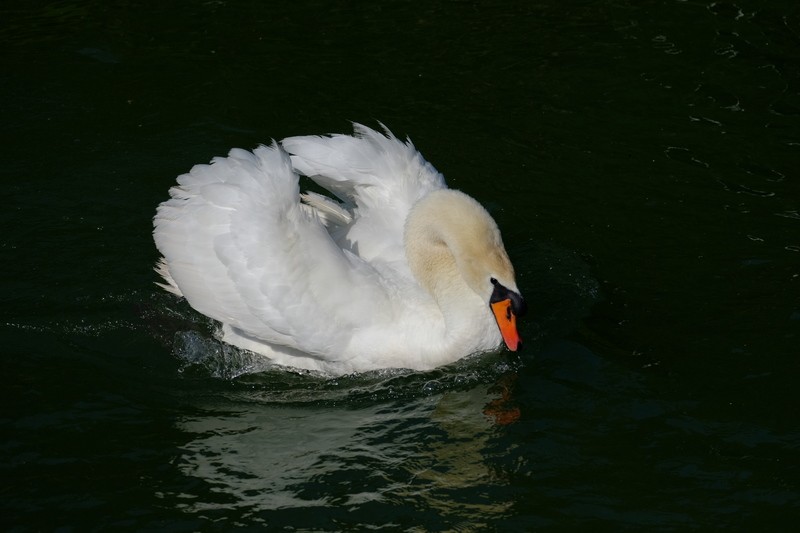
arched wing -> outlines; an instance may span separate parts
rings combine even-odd
[[[294,348],[316,357],[327,358],[342,351],[353,331],[358,331],[364,320],[389,322],[390,303],[379,274],[366,261],[339,247],[330,236],[322,222],[312,211],[301,207],[297,177],[288,156],[276,143],[269,147],[263,145],[253,152],[235,149],[225,158],[215,158],[210,165],[198,165],[178,179],[178,185],[169,190],[172,198],[159,206],[154,222],[154,237],[172,280],[193,307],[205,315],[237,328],[253,338]]]
[[[355,135],[305,136],[284,139],[281,143],[290,154],[293,167],[336,195],[355,214],[345,236],[353,249],[357,249],[359,256],[369,261],[401,262],[405,261],[403,241],[404,224],[410,210],[417,201],[432,191],[446,187],[443,176],[423,158],[410,141],[400,141],[385,128],[385,135],[360,124],[354,124]]]

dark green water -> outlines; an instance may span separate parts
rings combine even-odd
[[[0,211],[2,385],[0,518],[4,530],[353,530],[691,530],[695,529],[792,530],[800,516],[800,398],[800,9],[795,1],[378,2],[359,10],[348,3],[297,1],[275,6],[268,2],[28,2],[0,8],[3,207]],[[522,327],[527,352],[479,357],[427,374],[386,373],[326,380],[264,370],[257,362],[214,343],[209,322],[155,287],[151,217],[177,175],[218,154],[290,135],[349,131],[349,120],[386,123],[397,135],[408,135],[450,183],[483,201],[499,223],[532,310]]]

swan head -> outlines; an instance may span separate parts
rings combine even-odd
[[[432,192],[416,203],[406,222],[405,236],[407,257],[412,271],[423,286],[439,300],[455,297],[466,288],[480,297],[488,307],[487,311],[493,314],[508,350],[516,351],[522,347],[515,319],[525,314],[527,306],[516,284],[514,270],[503,244],[500,232],[495,222],[483,206],[466,194],[451,188]]]

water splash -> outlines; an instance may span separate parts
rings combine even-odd
[[[221,379],[228,382],[226,396],[232,400],[250,403],[291,406],[310,405],[366,405],[391,401],[408,400],[471,388],[483,384],[491,384],[504,374],[515,372],[523,366],[523,358],[503,352],[478,354],[463,359],[451,365],[425,372],[402,369],[386,369],[335,377],[315,372],[290,368],[274,364],[268,358],[230,345],[196,331],[185,331],[175,334],[174,354],[179,360],[179,372],[188,377]]]
[[[215,378],[234,379],[244,374],[273,370],[276,366],[266,358],[245,350],[241,350],[213,338],[209,338],[196,331],[176,332],[174,344],[174,352],[181,364],[179,372],[188,372],[200,370]]]

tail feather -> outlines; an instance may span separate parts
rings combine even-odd
[[[161,257],[153,269],[164,279],[165,283],[156,282],[155,284],[161,287],[167,291],[179,297],[183,297],[183,294],[180,290],[170,274],[168,265],[165,258]]]

